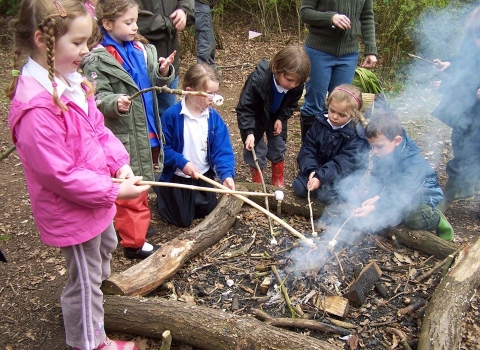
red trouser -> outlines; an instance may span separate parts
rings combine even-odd
[[[147,192],[143,192],[138,198],[125,200],[116,200],[117,211],[114,222],[117,231],[120,237],[120,244],[126,248],[141,248],[145,242],[147,232],[151,217],[148,202]]]

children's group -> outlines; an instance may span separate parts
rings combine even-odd
[[[77,350],[138,349],[133,342],[108,339],[104,329],[102,281],[109,277],[112,254],[119,242],[127,259],[145,259],[159,248],[146,240],[157,232],[151,223],[151,210],[147,194],[151,187],[139,182],[145,179],[169,185],[154,187],[157,211],[169,224],[186,227],[209,214],[218,205],[215,192],[193,190],[191,186],[212,187],[210,180],[219,180],[227,189],[235,190],[236,161],[228,127],[213,103],[222,100],[219,94],[222,79],[215,58],[215,39],[212,33],[210,9],[216,1],[172,0],[167,1],[127,0],[22,0],[17,16],[9,23],[14,37],[13,78],[5,93],[12,100],[8,120],[13,140],[23,165],[32,210],[42,243],[60,248],[69,274],[61,299],[67,345]],[[446,240],[453,240],[454,232],[444,213],[454,201],[474,197],[479,177],[479,144],[480,81],[471,78],[480,70],[480,6],[468,18],[463,45],[457,58],[434,62],[439,69],[452,71],[439,86],[445,98],[433,114],[452,127],[452,145],[454,156],[447,164],[448,181],[443,191],[436,172],[425,158],[392,109],[378,107],[367,121],[362,114],[362,91],[352,83],[359,56],[359,36],[363,37],[365,53],[362,67],[373,68],[377,61],[372,0],[359,2],[302,0],[300,15],[308,30],[304,46],[291,45],[281,48],[268,60],[261,60],[245,81],[236,106],[237,122],[243,144],[243,160],[250,170],[252,183],[264,183],[264,173],[270,164],[272,186],[285,188],[285,168],[299,169],[291,185],[294,195],[312,198],[328,205],[347,203],[351,204],[352,228],[373,232],[402,223],[413,229],[427,230]],[[197,62],[186,69],[180,83],[183,99],[157,89],[164,86],[179,91],[179,32],[194,23],[198,42]],[[300,110],[301,146],[295,164],[285,164],[288,125],[303,95],[305,100]],[[367,173],[370,152],[373,156],[367,192],[359,193],[353,184]],[[463,98],[452,99],[453,92],[461,90]],[[201,15],[201,21],[195,23],[195,10]]]

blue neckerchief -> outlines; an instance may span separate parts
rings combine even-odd
[[[118,43],[110,37],[108,33],[104,31],[104,39],[102,43],[103,46],[113,46],[122,59],[122,66],[132,78],[139,90],[151,87],[151,82],[148,73],[145,56],[142,50],[136,46],[134,41],[123,42],[123,45]],[[152,91],[141,94],[145,110],[150,143],[151,147],[159,146],[159,140],[158,133],[155,122],[154,105],[154,95]]]

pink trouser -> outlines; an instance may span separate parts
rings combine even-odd
[[[105,340],[103,298],[103,294],[100,288],[103,280],[110,276],[110,262],[113,252],[116,248],[118,242],[112,223],[102,233],[88,241],[81,244],[61,248],[69,275],[66,285],[60,298],[63,316],[67,345],[84,350],[95,349],[101,342]]]

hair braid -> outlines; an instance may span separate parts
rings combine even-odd
[[[64,111],[69,110],[66,106],[62,104],[59,98],[57,90],[57,84],[55,80],[55,56],[56,28],[57,24],[54,18],[47,18],[41,26],[45,36],[46,46],[47,61],[48,71],[48,77],[52,84],[53,90],[52,95],[54,102],[60,109]]]
[[[11,101],[15,95],[16,87],[18,82],[18,78],[19,74],[14,74],[11,82],[7,87],[5,90],[6,97],[10,99]],[[19,61],[20,63],[21,50],[22,49],[18,48],[14,51],[14,56],[12,68],[12,73],[13,75],[13,71],[17,71],[21,68],[20,67]]]

